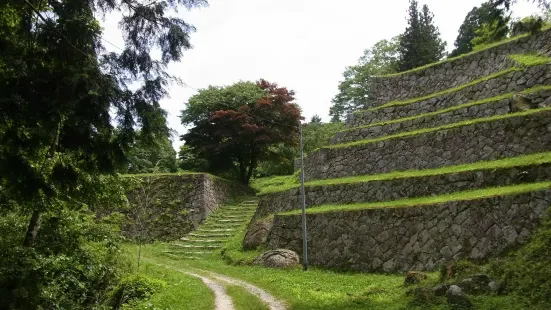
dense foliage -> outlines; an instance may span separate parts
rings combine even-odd
[[[139,132],[136,140],[129,149],[127,153],[128,159],[128,163],[120,169],[120,173],[161,173],[176,172],[178,168],[176,153],[172,145],[172,142],[167,135],[155,136],[152,142],[146,142],[141,139],[141,133]]]
[[[498,41],[506,37],[508,32],[508,27],[509,17],[505,15],[505,11],[492,5],[491,3],[485,2],[479,7],[475,7],[468,13],[459,29],[459,33],[455,42],[455,49],[451,52],[450,57],[458,56],[473,51],[473,40],[476,36],[476,31],[485,25],[489,29],[491,25],[494,31],[490,33],[490,40],[494,41]],[[485,43],[492,43],[487,40],[481,40]]]
[[[180,59],[184,50],[190,48],[189,34],[194,28],[172,13],[180,7],[192,7],[205,4],[204,0],[189,0],[142,2],[137,0],[46,0],[6,0],[0,2],[0,162],[0,209],[5,217],[17,216],[19,229],[11,231],[8,238],[2,240],[3,261],[2,294],[8,308],[80,309],[101,303],[104,296],[91,296],[95,290],[100,295],[117,279],[117,239],[107,232],[95,233],[103,227],[89,218],[89,214],[118,188],[116,179],[110,180],[107,187],[103,174],[112,174],[122,165],[126,164],[139,128],[141,144],[152,143],[156,137],[168,135],[164,112],[158,102],[165,96],[167,83],[176,80],[165,72],[167,64]],[[102,29],[96,17],[115,11],[124,14],[120,24],[125,44],[121,53],[105,53],[102,46]],[[160,51],[158,59],[150,55],[153,49]],[[120,197],[116,195],[109,203],[116,204]]]
[[[273,152],[272,146],[280,144],[287,146],[296,146],[298,139],[298,122],[300,118],[300,109],[294,102],[294,92],[264,80],[256,82],[239,82],[233,85],[225,87],[211,87],[200,90],[198,94],[191,97],[182,112],[181,119],[183,125],[193,124],[194,127],[181,137],[187,146],[191,147],[196,155],[207,160],[210,172],[235,171],[238,180],[247,185],[260,162],[273,159],[277,154]]]
[[[332,118],[332,122],[344,121],[347,115],[352,112],[359,109],[365,108],[369,99],[370,83],[371,77],[375,76],[388,74],[397,72],[398,66],[398,49],[400,37],[396,37],[390,40],[382,40],[378,42],[371,48],[365,50],[363,56],[358,60],[358,64],[346,68],[343,74],[344,79],[338,86],[339,92],[332,100],[332,105],[329,112]]]
[[[399,71],[405,71],[428,64],[435,62],[441,59],[444,55],[446,43],[442,41],[438,28],[433,24],[433,14],[425,3],[420,12],[417,0],[410,0],[410,6],[408,10],[408,17],[407,19],[408,25],[400,40],[399,49],[400,57],[398,65]]]

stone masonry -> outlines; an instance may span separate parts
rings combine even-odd
[[[500,71],[516,65],[507,55],[514,54],[537,53],[551,56],[551,28],[540,34],[524,37],[517,40],[493,47],[480,52],[464,56],[449,62],[438,63],[427,68],[393,76],[375,78],[373,90],[374,96],[369,107],[375,107],[391,101],[419,97],[455,87]]]
[[[309,243],[309,260],[311,264],[338,269],[361,271],[433,270],[448,261],[466,259],[479,260],[496,256],[525,242],[533,232],[542,214],[551,204],[551,189],[529,193],[465,201],[453,201],[435,205],[399,208],[386,208],[311,214],[307,214]],[[269,247],[290,249],[298,253],[302,253],[301,225],[301,215],[286,216],[276,215],[269,239]]]

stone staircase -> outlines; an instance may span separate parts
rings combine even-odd
[[[433,270],[449,261],[465,259],[482,260],[499,255],[524,243],[536,228],[539,220],[551,204],[551,57],[550,30],[539,36],[534,36],[417,70],[378,79],[372,106],[348,116],[347,129],[336,134],[326,146],[308,154],[305,164],[309,259],[312,265],[361,271]],[[260,195],[259,206],[249,228],[274,216],[266,235],[269,248],[287,248],[302,254],[300,195],[298,186]]]
[[[220,250],[224,243],[236,233],[244,229],[244,226],[249,222],[255,211],[259,201],[254,197],[248,197],[238,202],[222,206],[209,215],[209,216],[197,229],[183,237],[179,241],[170,243],[168,249],[162,252],[166,255],[174,258],[185,259],[197,259],[214,254]]]

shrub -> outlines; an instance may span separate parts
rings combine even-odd
[[[150,299],[151,295],[161,290],[166,287],[166,282],[144,276],[132,276],[122,280],[113,293],[110,300],[110,306],[114,309],[118,309],[126,304],[130,305],[142,300]]]
[[[0,286],[0,298],[3,309],[101,309],[106,303],[110,292],[120,278],[127,270],[127,264],[120,252],[120,239],[115,228],[109,225],[94,222],[93,215],[67,210],[44,215],[39,235],[33,247],[22,247],[28,219],[11,213],[0,218]]]

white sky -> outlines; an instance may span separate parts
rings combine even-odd
[[[241,80],[257,80],[262,78],[296,91],[296,101],[300,105],[307,120],[314,114],[320,115],[325,122],[329,120],[329,108],[346,66],[355,64],[365,49],[382,39],[388,39],[403,32],[406,26],[406,16],[409,0],[339,0],[209,0],[209,7],[178,12],[186,21],[198,29],[190,38],[194,48],[184,53],[182,61],[169,65],[169,72],[180,77],[185,83],[195,88],[203,88],[209,85],[228,85]],[[435,16],[434,20],[448,46],[448,50],[452,49],[458,30],[466,15],[473,7],[481,4],[484,0],[420,0],[420,5],[427,4]],[[197,92],[183,86],[172,85],[169,91],[170,97],[162,101],[162,107],[168,111],[169,126],[177,131],[179,135],[186,131],[180,123],[179,114],[188,98]],[[117,16],[110,16],[103,22],[105,39],[120,47],[124,44],[117,26]],[[521,0],[513,8],[513,17],[523,17],[539,11],[535,5],[525,0]],[[182,142],[176,137],[172,143],[177,150]]]

